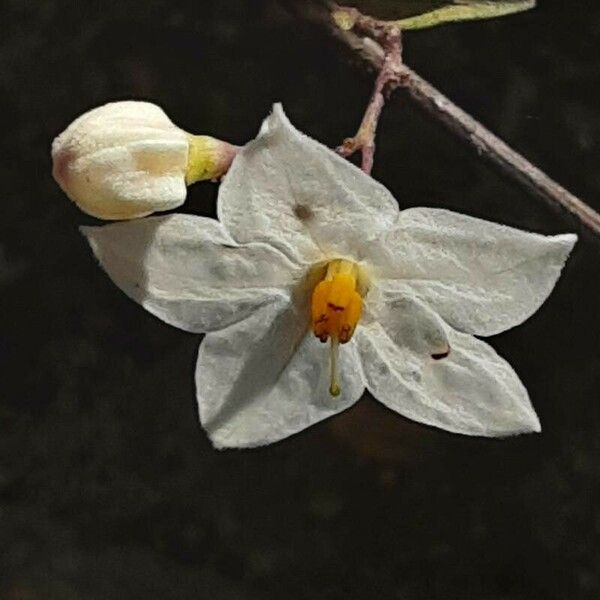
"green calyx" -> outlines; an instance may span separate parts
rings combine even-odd
[[[196,182],[204,180],[215,180],[221,178],[227,171],[236,153],[237,148],[225,142],[209,136],[188,134],[189,145],[187,166],[185,176],[186,184],[189,185]]]

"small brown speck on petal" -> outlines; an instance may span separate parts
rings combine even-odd
[[[302,204],[298,204],[293,208],[294,213],[299,220],[304,221],[308,221],[313,217],[313,213],[311,209],[307,206]]]
[[[449,357],[448,356],[450,352],[450,348],[448,348],[448,350],[444,352],[436,353],[431,354],[431,357],[435,360],[441,360],[447,357]]]

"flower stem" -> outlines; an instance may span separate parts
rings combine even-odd
[[[381,43],[385,53],[383,61],[376,79],[374,89],[358,131],[355,136],[345,139],[341,146],[337,147],[337,152],[344,157],[348,157],[360,150],[362,158],[361,167],[366,174],[371,174],[374,160],[375,144],[375,139],[378,122],[387,96],[393,92],[400,84],[400,79],[402,72],[402,44],[401,31],[395,27],[374,29],[378,39]],[[371,28],[372,21],[369,17],[364,26]],[[355,26],[359,26],[360,20],[355,22]]]

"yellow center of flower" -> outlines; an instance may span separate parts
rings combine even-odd
[[[331,378],[329,390],[332,396],[338,396],[341,392],[338,380],[338,346],[348,342],[352,337],[362,312],[362,298],[358,285],[359,271],[358,265],[350,261],[339,259],[330,262],[327,266],[325,277],[315,286],[312,297],[311,312],[312,326],[314,334],[324,343],[330,340],[331,344],[330,364]]]

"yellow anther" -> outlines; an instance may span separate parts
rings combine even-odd
[[[358,268],[354,263],[344,260],[336,260],[329,263],[325,277],[314,289],[312,299],[312,324],[315,335],[324,342],[331,338],[343,343],[350,341],[362,312],[362,298],[357,289]]]
[[[358,290],[357,278],[359,274],[357,264],[344,260],[334,260],[328,264],[326,274],[323,280],[316,285],[313,291],[311,309],[312,326],[314,334],[323,342],[331,341],[330,365],[330,392],[332,396],[337,396],[342,392],[338,380],[338,345],[347,343],[352,337],[362,312],[362,297]]]
[[[358,292],[354,291],[350,298],[346,308],[340,316],[338,336],[339,342],[343,344],[348,342],[352,336],[362,313],[362,298]]]

